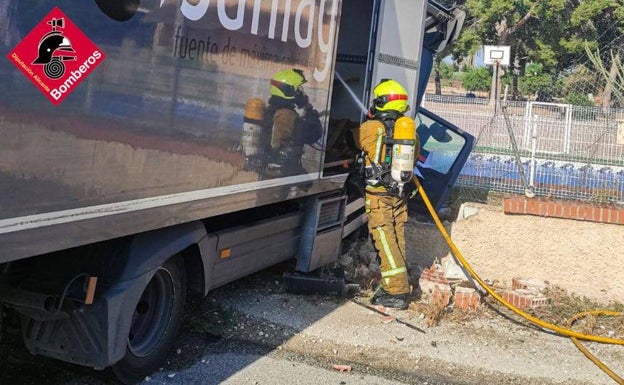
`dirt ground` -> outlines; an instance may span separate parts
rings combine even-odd
[[[505,215],[501,205],[465,203],[469,207],[477,209],[476,214],[465,219],[445,223],[445,227],[463,255],[482,278],[494,281],[510,287],[512,278],[534,278],[562,288],[573,294],[586,297],[605,304],[612,301],[624,302],[624,226],[571,220],[523,215]],[[406,229],[408,259],[412,266],[427,267],[435,260],[447,256],[450,250],[435,225],[412,223]]]

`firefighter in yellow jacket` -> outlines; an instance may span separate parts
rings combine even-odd
[[[365,197],[368,216],[368,230],[381,261],[380,265],[382,278],[381,285],[371,300],[372,304],[401,309],[407,308],[410,289],[406,262],[404,228],[408,218],[407,199],[414,194],[413,173],[414,163],[420,147],[413,119],[403,115],[408,109],[408,94],[404,87],[394,80],[384,79],[374,89],[374,97],[369,114],[369,120],[365,121],[354,133],[354,137],[364,156],[366,188]]]
[[[271,79],[270,97],[265,115],[265,124],[271,131],[269,155],[269,172],[277,176],[295,175],[304,172],[301,163],[304,144],[314,144],[322,135],[322,124],[320,120],[318,111],[312,106],[302,87],[306,80],[302,70],[294,68],[277,72]]]

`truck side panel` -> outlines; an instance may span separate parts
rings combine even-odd
[[[119,8],[107,9],[107,1],[40,0],[36,6],[29,2],[9,0],[0,4],[0,21],[6,28],[0,35],[0,89],[11,91],[0,94],[0,243],[0,262],[175,224],[336,188],[336,184],[320,180],[324,134],[315,145],[305,145],[299,166],[280,173],[267,173],[270,154],[260,146],[271,137],[270,127],[246,127],[247,102],[255,98],[267,102],[271,77],[280,69],[301,68],[307,80],[304,87],[315,110],[327,111],[340,2],[292,0],[290,8],[271,9],[272,2],[201,2],[195,7],[184,1],[142,1],[132,14],[119,16]],[[40,78],[52,89],[47,95],[33,84],[27,72],[41,68],[35,63],[46,32],[63,33],[71,22],[106,56],[98,67],[74,84],[63,101],[56,106],[48,99],[55,90],[62,90],[62,80]],[[89,56],[76,36],[66,36],[80,63]],[[64,14],[64,27],[52,25],[49,15],[56,8]],[[15,65],[15,47],[21,47],[19,65]],[[127,10],[138,2],[127,1]],[[252,168],[248,158],[255,157]]]

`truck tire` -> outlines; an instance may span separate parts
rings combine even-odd
[[[129,334],[126,355],[112,367],[113,373],[123,384],[134,384],[143,380],[148,375],[157,370],[166,358],[174,343],[183,316],[186,297],[186,278],[184,260],[180,255],[176,255],[163,264],[157,271],[145,289],[135,309]]]

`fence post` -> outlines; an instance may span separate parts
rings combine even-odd
[[[529,187],[535,187],[534,181],[535,179],[536,165],[536,161],[537,139],[538,139],[537,134],[537,116],[535,120],[531,115],[532,130],[531,139],[531,152],[529,176]]]
[[[571,128],[572,120],[571,115],[572,115],[571,111],[572,109],[570,105],[567,105],[566,112],[565,120],[564,147],[564,153],[569,155],[570,151],[570,142]]]

